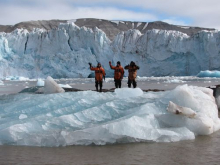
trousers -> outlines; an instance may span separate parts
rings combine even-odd
[[[131,84],[132,84],[134,89],[135,87],[136,89],[137,83],[134,78],[133,80],[128,79],[128,87],[131,88]]]

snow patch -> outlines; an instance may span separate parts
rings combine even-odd
[[[147,22],[142,29],[143,30],[147,28],[148,24]]]
[[[139,22],[137,23],[137,27],[138,27],[143,23]]]

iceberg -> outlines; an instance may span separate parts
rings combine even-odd
[[[172,142],[195,139],[199,135],[208,135],[220,129],[220,121],[218,117],[218,110],[211,89],[185,85],[181,85],[170,91],[160,92],[143,92],[140,88],[132,89],[127,88],[117,89],[113,92],[100,93],[92,91],[86,91],[46,94],[42,94],[38,95],[34,94],[22,93],[14,95],[6,95],[0,96],[0,145],[6,145],[45,146],[55,147],[59,146],[80,145],[102,145],[120,143],[149,142]]]
[[[220,75],[220,71],[216,70],[212,71],[207,70],[205,71],[200,71],[197,75],[197,77],[218,77],[219,79]]]
[[[168,83],[184,83],[186,82],[178,79],[170,79],[169,81],[169,79],[163,82]]]
[[[45,94],[60,93],[62,93],[66,91],[56,83],[52,77],[48,76],[46,80],[45,79],[44,92]]]
[[[5,77],[4,80],[15,81],[27,81],[31,79],[25,77],[19,76],[7,76],[9,77]]]
[[[40,79],[38,79],[36,85],[38,87],[43,87],[45,84],[44,80]]]
[[[38,87],[44,87],[45,83],[44,80],[40,79],[38,79],[36,85]],[[70,85],[66,84],[59,84],[58,83],[59,87],[64,88],[72,88]],[[52,78],[53,77],[49,78],[52,79]],[[48,80],[47,79],[47,81],[48,81]]]
[[[62,88],[72,88],[70,85],[66,84],[57,84]]]

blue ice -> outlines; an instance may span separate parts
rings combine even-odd
[[[211,90],[206,88],[182,85],[171,91],[161,92],[143,92],[140,88],[132,89],[127,88],[117,89],[113,92],[99,93],[92,91],[69,92],[53,94],[21,94],[0,96],[0,145],[6,145],[45,146],[55,147],[58,146],[81,145],[89,145],[93,144],[100,145],[119,143],[144,142],[171,142],[194,139],[198,135],[208,135],[218,130],[220,126],[220,122],[218,116],[218,111]],[[195,113],[194,117],[187,116],[184,110],[189,109]],[[167,106],[171,100],[175,105],[173,109]],[[175,112],[180,107],[182,113],[176,114]]]
[[[200,71],[197,75],[197,77],[220,77],[220,71],[215,70],[213,71],[205,70],[207,71]]]

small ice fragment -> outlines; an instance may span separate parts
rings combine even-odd
[[[19,119],[21,120],[27,118],[27,115],[23,114],[20,114]]]

